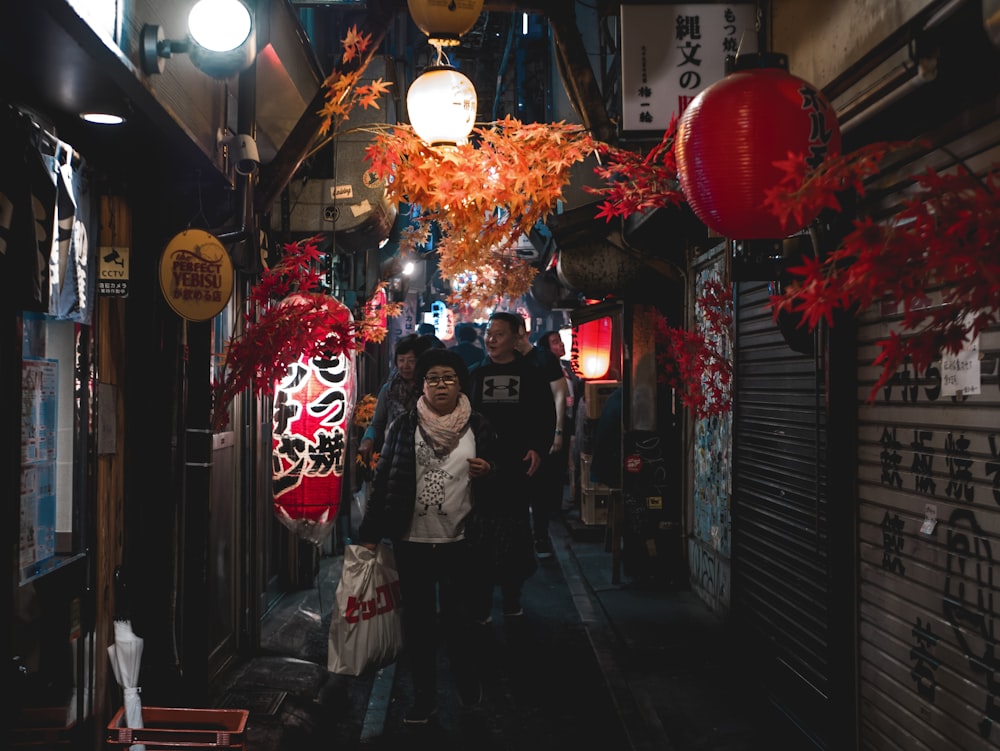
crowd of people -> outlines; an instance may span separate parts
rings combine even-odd
[[[558,332],[546,332],[531,345],[521,315],[498,311],[489,318],[480,348],[478,330],[469,323],[458,326],[455,346],[446,349],[440,341],[417,332],[399,339],[393,353],[394,368],[378,394],[374,417],[359,443],[359,457],[367,464],[377,456],[370,492],[356,542],[373,550],[379,543],[393,545],[402,597],[404,655],[412,671],[415,698],[403,722],[414,725],[427,724],[437,709],[436,642],[439,626],[444,634],[457,695],[463,706],[473,706],[481,701],[482,688],[474,646],[476,632],[492,623],[496,590],[503,619],[516,620],[524,615],[520,594],[526,580],[553,551],[548,532],[549,521],[560,511],[568,469],[574,388],[559,359],[565,354]]]

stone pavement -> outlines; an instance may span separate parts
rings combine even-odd
[[[434,747],[440,749],[543,751],[600,748],[627,751],[746,751],[796,747],[774,737],[775,723],[754,692],[743,688],[724,625],[692,592],[651,583],[613,580],[611,559],[600,528],[583,527],[570,511],[563,524],[554,523],[550,531],[556,556],[542,562],[524,589],[525,616],[505,622],[498,609],[484,637],[483,653],[490,658],[482,705],[463,710],[454,696],[443,654],[440,662],[439,711],[431,725],[415,729],[401,724],[412,695],[405,658],[381,671],[358,677],[334,675],[326,671],[326,639],[341,557],[323,559],[317,589],[287,595],[263,621],[262,653],[228,670],[215,687],[215,706],[248,708],[247,751],[302,751],[321,749]]]

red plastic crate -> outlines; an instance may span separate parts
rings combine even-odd
[[[108,724],[106,740],[110,748],[127,747],[133,744],[145,744],[147,751],[162,749],[238,749],[245,751],[245,731],[249,711],[244,709],[203,709],[148,707],[142,707],[144,728],[123,728],[124,708],[120,709]]]

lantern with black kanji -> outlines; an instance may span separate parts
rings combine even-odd
[[[826,158],[840,153],[841,138],[836,116],[829,102],[818,89],[787,71],[787,57],[775,54],[741,55],[733,71],[698,94],[684,112],[678,124],[675,152],[680,185],[692,210],[705,225],[723,237],[739,240],[786,238],[805,227],[816,216],[805,216],[784,226],[779,218],[764,206],[765,191],[778,185],[784,173],[774,163],[790,159],[789,155],[803,155],[809,167],[816,167]]]
[[[590,380],[603,378],[609,371],[611,359],[613,323],[611,316],[603,316],[593,320],[581,323],[573,328],[571,355],[571,364],[575,373],[583,379]]]
[[[339,508],[347,456],[347,436],[355,399],[355,357],[353,348],[343,352],[308,358],[304,356],[290,366],[284,378],[276,383],[274,391],[272,454],[272,477],[274,510],[279,521],[305,540],[317,544],[323,542],[333,530]],[[331,297],[327,305],[333,314],[348,324],[352,319],[350,309]]]

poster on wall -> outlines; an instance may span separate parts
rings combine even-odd
[[[55,555],[56,532],[55,461],[22,467],[21,478],[20,522],[20,566],[23,572]]]
[[[55,487],[57,448],[58,378],[58,361],[46,359],[24,359],[22,366],[20,518],[19,551],[20,566],[23,571],[55,555],[55,536],[56,516]]]

